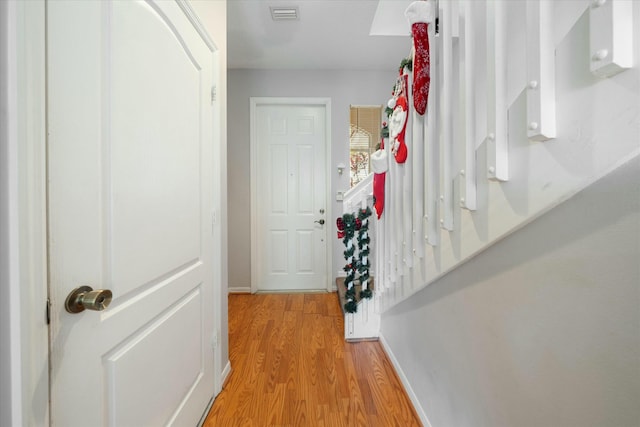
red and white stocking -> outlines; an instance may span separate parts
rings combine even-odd
[[[412,32],[414,48],[413,69],[413,101],[416,112],[421,115],[424,115],[427,106],[430,83],[430,54],[428,32],[428,24],[434,20],[434,10],[433,0],[421,0],[411,3],[404,13],[412,28]]]
[[[376,211],[378,220],[380,218],[384,209],[385,195],[384,189],[386,177],[386,172],[388,168],[388,160],[386,151],[384,149],[384,140],[381,144],[380,149],[373,153],[370,159],[372,168],[374,173],[373,182],[374,207]]]
[[[408,116],[408,109],[407,100],[403,93],[395,99],[395,106],[393,107],[393,112],[389,120],[389,128],[391,143],[391,150],[397,163],[403,163],[406,161],[408,153],[405,141],[405,135]],[[393,103],[394,100],[390,101]]]

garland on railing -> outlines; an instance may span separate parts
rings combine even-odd
[[[370,263],[369,256],[370,252],[369,247],[370,239],[368,231],[369,225],[369,218],[372,213],[371,209],[368,207],[365,209],[361,209],[358,214],[358,220],[360,220],[361,225],[359,229],[358,240],[359,256],[358,269],[361,286],[360,299],[369,299],[373,296],[370,286],[370,278],[369,273]]]
[[[403,69],[406,67],[409,71],[413,71],[413,61],[411,56],[402,59],[399,68],[399,72],[401,76],[403,73]],[[392,95],[396,96],[396,94],[400,91],[401,87],[401,80],[397,80],[394,85],[392,89]],[[393,108],[389,106],[385,107],[385,114],[389,120],[393,112]],[[388,130],[386,132],[386,136],[383,133],[383,137],[385,137],[389,137]],[[385,125],[387,124],[383,125],[383,129],[387,126]]]
[[[346,289],[345,296],[346,301],[344,308],[346,312],[353,313],[357,311],[357,306],[354,283],[356,276],[356,263],[354,259],[355,247],[353,240],[356,228],[356,216],[348,213],[337,219],[338,238],[343,238],[343,243],[346,249],[343,253],[344,257],[347,262],[343,269],[346,274],[344,285]]]
[[[362,286],[360,294],[360,298],[372,298],[372,293],[369,287],[370,278],[369,273],[369,247],[370,239],[368,232],[369,217],[372,213],[369,207],[359,210],[357,218],[354,214],[345,214],[336,220],[338,231],[338,238],[342,238],[346,249],[343,253],[346,261],[346,265],[343,269],[346,274],[344,285],[346,289],[345,294],[346,302],[344,306],[345,311],[349,313],[353,313],[357,312],[357,305],[355,284],[357,275]],[[357,239],[358,247],[358,260],[355,256],[356,247],[353,240],[354,239],[356,230],[359,231]]]

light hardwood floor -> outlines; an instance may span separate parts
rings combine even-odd
[[[204,426],[251,426],[255,427],[288,426],[294,427],[309,426],[344,427],[359,426],[421,426],[420,422],[387,356],[378,342],[345,343],[343,336],[343,316],[335,294],[231,294],[229,298],[229,349],[232,373],[206,419]]]

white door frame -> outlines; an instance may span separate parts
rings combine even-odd
[[[331,98],[297,97],[250,97],[250,144],[251,196],[251,292],[256,293],[258,289],[257,279],[259,275],[258,268],[258,251],[256,243],[258,239],[257,204],[257,145],[258,141],[257,122],[257,107],[264,105],[317,105],[325,107],[325,135],[326,189],[325,202],[326,218],[332,218],[331,205],[331,176],[329,172],[331,168]],[[327,278],[326,289],[328,293],[332,291],[332,282],[331,262],[332,248],[331,241],[327,235],[325,272]],[[327,228],[331,224],[327,222]],[[329,234],[329,227],[326,234]]]
[[[3,151],[8,153],[7,159],[0,157],[0,168],[8,172],[7,193],[0,194],[0,209],[8,211],[7,230],[1,229],[3,237],[0,241],[0,264],[9,268],[2,272],[3,297],[0,301],[0,311],[7,314],[0,323],[3,350],[0,356],[0,392],[10,400],[1,403],[0,424],[45,426],[49,425],[48,328],[46,321],[47,281],[46,203],[45,82],[45,1],[39,0],[25,2],[12,0],[0,6],[0,19],[7,43],[7,50],[0,50],[0,61],[8,73],[2,75],[1,85],[6,86],[6,91],[0,102],[9,114],[1,119]]]
[[[10,0],[0,4],[1,40],[8,42],[0,48],[0,106],[8,114],[0,116],[0,170],[6,171],[0,178],[0,251],[0,278],[3,289],[0,293],[0,311],[4,314],[0,323],[0,347],[0,395],[9,399],[0,403],[0,425],[17,425],[49,426],[49,354],[46,309],[48,290],[46,176],[46,67],[45,0],[28,1]],[[220,333],[222,276],[227,267],[221,264],[221,257],[216,257],[213,306],[218,310],[214,328]],[[222,358],[219,344],[214,351],[217,362],[215,373],[215,393],[219,392],[224,379],[229,373],[230,367]],[[217,215],[221,218],[214,227],[217,236],[215,252],[218,256],[226,251],[226,215]],[[220,154],[219,163],[226,163],[226,148],[221,145],[224,139],[219,130],[214,132],[216,154]],[[222,104],[215,112],[214,125],[221,129],[222,109]],[[222,212],[221,192],[213,202],[217,212]],[[226,185],[226,177],[220,173],[217,191]],[[220,87],[220,71],[215,69],[216,86]],[[177,0],[178,4],[192,10],[188,2]],[[221,62],[215,53],[214,64],[219,66]]]

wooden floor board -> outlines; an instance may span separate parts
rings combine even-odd
[[[420,422],[389,360],[378,342],[348,343],[344,341],[344,322],[342,312],[335,294],[231,294],[229,298],[229,351],[232,373],[210,410],[204,426],[300,427],[307,426],[347,427],[358,426],[375,427],[404,426],[421,426]]]

